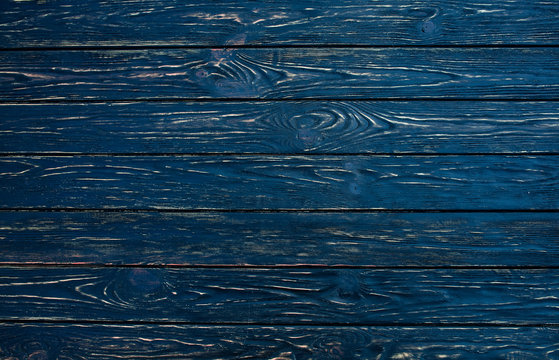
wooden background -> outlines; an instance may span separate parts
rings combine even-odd
[[[1,1],[0,7],[0,358],[13,360],[36,359],[492,359],[517,360],[559,359],[559,3],[545,0],[466,1],[213,1],[205,3],[171,0],[86,1],[66,0]]]

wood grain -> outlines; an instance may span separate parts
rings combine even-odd
[[[3,157],[0,161],[0,191],[11,195],[1,199],[1,208],[102,208],[159,209],[364,209],[378,208],[397,209],[526,209],[559,209],[559,179],[558,156],[254,156],[92,156],[54,157]]]
[[[558,333],[557,328],[494,328],[420,327],[416,328],[386,327],[311,327],[307,326],[289,327],[282,326],[266,327],[244,326],[235,327],[225,326],[115,325],[0,324],[0,355],[7,359],[151,359],[155,358],[176,359],[338,359],[435,359],[440,358],[529,360],[533,359],[554,360],[559,352]]]
[[[97,212],[63,213],[25,211],[21,212],[0,212],[0,263],[55,263],[60,264],[83,263],[105,264],[260,265],[293,265],[300,264],[379,266],[446,266],[450,265],[501,266],[559,266],[559,214],[555,213],[240,213],[221,213]]]
[[[87,1],[5,1],[0,4],[0,113],[0,358],[10,360],[118,358],[234,359],[417,359],[462,358],[520,360],[558,358],[559,241],[559,111],[559,3],[541,0],[488,3],[456,0],[377,2],[358,0],[343,3],[216,0],[209,5],[177,0]]]
[[[427,3],[408,0],[374,2],[358,0],[340,2],[326,1],[262,1],[258,2],[221,0],[205,4],[190,1],[168,0],[135,0],[123,2],[98,1],[93,4],[66,0],[54,1],[6,1],[1,4],[2,11],[0,44],[4,47],[31,46],[118,45],[207,45],[212,46],[234,44],[295,45],[341,44],[390,45],[431,44],[557,44],[559,40],[559,26],[556,20],[559,13],[559,5],[554,1],[532,0],[528,1],[514,0],[504,2],[448,0],[431,1]]]
[[[286,102],[212,102],[124,103],[0,104],[3,120],[0,124],[0,152],[17,153],[50,152],[107,153],[289,153],[297,152],[320,153],[483,153],[559,152],[559,102],[441,102],[425,101],[401,102],[374,102],[290,101]]]
[[[89,268],[1,267],[0,272],[0,319],[86,321],[90,320],[133,321],[179,321],[191,323],[204,323],[267,324],[271,325],[292,324],[404,325],[409,324],[559,324],[559,315],[556,310],[559,291],[559,269],[533,270],[461,270],[455,269],[429,270],[289,269],[195,269]]]
[[[303,99],[310,98],[335,99],[424,98],[453,99],[473,98],[480,99],[556,99],[559,92],[559,48],[472,48],[450,49],[416,48],[362,49],[277,48],[273,49],[179,49],[72,51],[0,51],[0,100],[7,101],[39,100],[43,99],[58,100],[179,99]]]

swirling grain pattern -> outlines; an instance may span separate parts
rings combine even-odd
[[[441,153],[466,153],[559,152],[559,105],[555,102],[448,102],[444,103],[429,101],[397,102],[363,102],[295,101],[291,102],[210,102],[39,104],[0,104],[3,120],[0,124],[0,151],[22,153],[41,152],[116,153],[288,153],[298,152],[319,153],[403,153],[408,152]]]
[[[242,37],[245,44],[262,45],[302,45],[332,44],[397,45],[424,44],[557,44],[559,31],[556,18],[559,13],[557,2],[538,0],[511,0],[504,2],[444,0],[431,1],[427,3],[408,0],[373,2],[361,0],[339,2],[310,0],[300,1],[262,1],[258,2],[221,0],[206,4],[173,0],[135,0],[123,2],[103,1],[82,3],[69,0],[53,1],[23,1],[2,3],[3,16],[0,22],[0,44],[4,47],[33,46],[116,45],[203,45],[214,46],[231,44],[231,39]]]
[[[559,296],[559,271],[555,269],[535,270],[431,270],[283,269],[202,269],[88,268],[31,268],[1,267],[0,272],[0,318],[24,320],[123,321],[182,321],[191,323],[288,324],[368,324],[372,325],[439,324],[471,323],[476,324],[558,324],[559,320],[556,312]]]
[[[193,49],[129,50],[0,52],[0,100],[63,100],[174,99],[298,99],[305,98],[374,99],[379,98],[512,99],[556,99],[559,92],[559,67],[557,60],[559,48],[486,48],[438,49],[434,48],[346,49],[297,48],[257,49]]]
[[[541,0],[489,2],[465,0],[403,1],[215,1],[205,4],[179,0],[76,1],[72,0],[6,0],[0,3],[0,258],[0,358],[11,360],[76,359],[405,359],[558,359],[559,293],[558,241],[559,139],[559,2]]]
[[[141,212],[60,212],[24,211],[20,212],[0,212],[0,263],[127,264],[236,265],[291,265],[295,264],[401,266],[444,266],[451,265],[504,266],[558,266],[559,214],[553,213],[382,213],[189,213]]]
[[[292,327],[280,326],[266,327],[244,326],[119,325],[0,324],[0,355],[7,359],[151,359],[155,358],[176,359],[300,359],[304,360],[325,359],[337,360],[348,359],[433,359],[439,358],[523,360],[534,359],[555,360],[559,351],[558,334],[557,328],[541,328],[433,327],[338,327],[302,326]]]

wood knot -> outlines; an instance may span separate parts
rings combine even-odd
[[[432,34],[435,30],[436,27],[434,23],[433,22],[428,20],[429,21],[424,21],[422,25],[421,26],[421,32],[425,33],[426,34]]]
[[[358,301],[361,297],[361,282],[358,275],[353,272],[341,272],[338,274],[337,285],[337,294],[339,298],[348,301]]]
[[[303,146],[307,147],[311,147],[320,143],[323,139],[322,134],[318,131],[313,129],[307,128],[302,128],[297,131],[297,139],[301,142]]]
[[[142,292],[147,292],[147,293],[155,291],[161,287],[162,283],[159,277],[153,273],[145,269],[132,269],[128,275],[128,280],[132,287]]]

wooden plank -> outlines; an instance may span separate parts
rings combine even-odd
[[[61,213],[25,211],[21,212],[0,212],[0,263],[55,263],[59,264],[82,263],[107,264],[254,265],[314,264],[329,265],[388,266],[446,266],[450,265],[481,266],[558,266],[559,214],[555,213],[217,213],[103,212]]]
[[[272,327],[238,326],[127,325],[11,324],[2,323],[0,327],[0,356],[6,359],[119,359],[125,358],[142,359],[162,358],[169,359],[338,359],[427,359],[452,358],[546,360],[555,359],[559,351],[557,328],[544,327],[532,328],[494,328],[420,327],[416,328],[386,327],[314,327],[304,326],[294,327],[276,326]]]
[[[400,270],[320,269],[201,269],[89,268],[1,267],[0,272],[0,319],[86,321],[178,321],[192,323],[216,323],[288,325],[303,324],[366,324],[370,325],[443,324],[559,324],[559,315],[556,309],[559,290],[559,269],[533,270],[434,269]]]
[[[174,49],[79,51],[12,51],[0,52],[0,100],[72,100],[166,98],[211,99],[236,98],[252,99],[321,98],[359,99],[382,98],[436,98],[447,99],[470,98],[497,99],[556,99],[559,92],[559,48],[454,48],[448,49],[418,48],[362,49],[277,48],[273,49]]]
[[[295,45],[339,44],[392,45],[429,44],[557,44],[559,40],[559,26],[556,20],[559,13],[559,6],[556,2],[540,0],[499,2],[464,0],[441,0],[422,3],[413,0],[373,2],[361,0],[339,2],[327,1],[261,1],[256,4],[248,1],[220,0],[205,4],[175,0],[160,1],[152,0],[135,0],[123,2],[101,1],[92,4],[66,0],[33,2],[29,1],[3,2],[1,7],[3,14],[0,24],[2,47],[32,46],[117,45],[207,45],[211,46],[234,44]]]
[[[474,153],[559,152],[559,102],[441,102],[425,101],[401,102],[372,102],[290,101],[286,102],[218,102],[120,103],[0,104],[3,120],[0,124],[0,152],[25,153],[41,152],[118,153],[287,153],[299,152],[320,153],[401,153],[405,152],[446,153]]]
[[[378,208],[395,209],[543,209],[559,209],[559,177],[558,156],[303,156],[253,156],[93,156],[53,157],[4,157],[0,159],[0,191],[8,195],[0,203],[1,208],[100,208],[161,209],[364,209]]]

